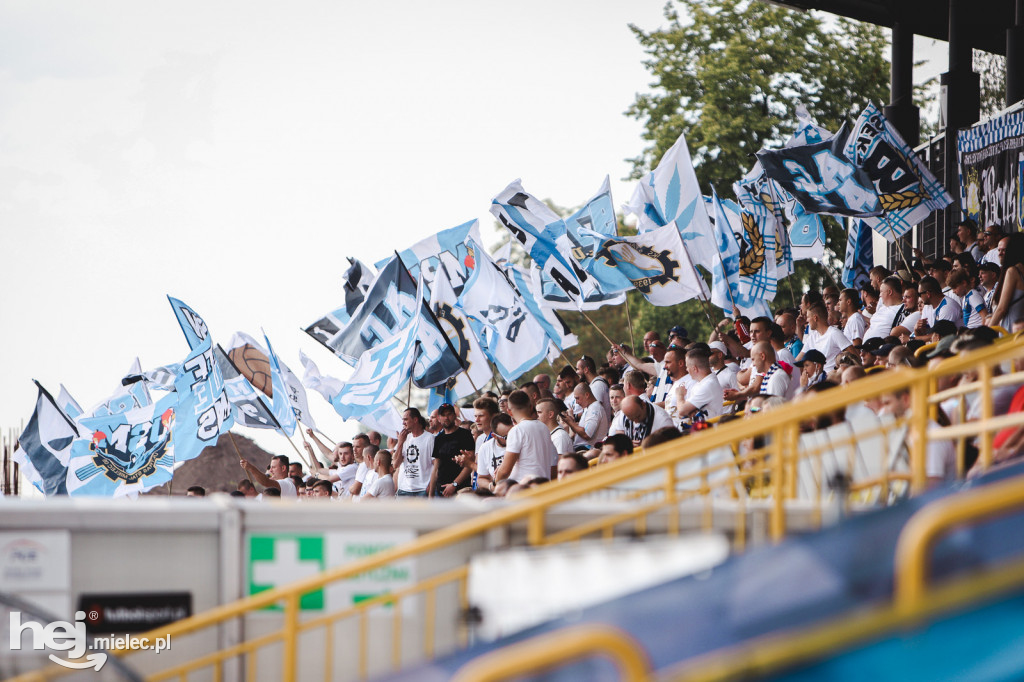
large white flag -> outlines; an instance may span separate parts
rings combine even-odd
[[[638,183],[629,203],[623,206],[625,213],[637,215],[639,232],[643,232],[672,223],[676,224],[687,251],[692,261],[710,271],[717,260],[716,246],[712,238],[711,227],[686,143],[685,138],[681,135],[676,142],[665,154],[655,169],[644,176]]]
[[[706,297],[708,292],[704,281],[698,277],[683,245],[679,232],[673,223],[634,236],[610,238],[596,233],[588,233],[595,241],[596,246],[591,271],[599,281],[612,280],[614,275],[624,279],[643,294],[650,303],[659,306],[675,305],[696,297]],[[597,276],[603,271],[607,271],[607,276]]]
[[[476,267],[458,299],[458,304],[466,313],[483,327],[481,342],[500,373],[507,381],[513,381],[545,359],[548,348],[548,337],[539,321],[531,314],[520,294],[502,270],[495,265],[483,248],[475,244],[471,244],[475,257]]]

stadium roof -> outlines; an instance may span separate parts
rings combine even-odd
[[[914,34],[947,41],[949,36],[949,13],[947,3],[934,0],[769,0],[775,4],[803,10],[820,10],[841,16],[890,28],[898,21],[912,30]],[[986,0],[979,8],[984,10],[963,12],[965,19],[959,27],[960,37],[973,47],[991,53],[1006,54],[1006,29],[1015,24],[1015,0]]]

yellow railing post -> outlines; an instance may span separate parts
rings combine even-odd
[[[928,418],[928,395],[929,381],[926,377],[921,380],[914,382],[910,388],[911,394],[911,417],[909,427],[910,431],[909,438],[910,447],[912,482],[912,487],[914,494],[922,493],[927,487],[926,462]]]
[[[770,522],[771,537],[773,541],[778,542],[782,540],[785,534],[785,524],[784,489],[785,455],[788,434],[793,425],[787,424],[774,429],[771,467],[773,498],[773,503]]]
[[[282,682],[292,682],[296,679],[297,665],[298,631],[301,593],[293,593],[285,598],[283,639]]]
[[[979,378],[981,385],[981,422],[986,425],[993,416],[992,375],[992,368],[990,364],[984,362],[979,369]],[[980,436],[979,458],[984,469],[991,467],[993,459],[993,441],[995,433],[985,430]]]
[[[544,524],[544,509],[538,509],[529,514],[527,522],[528,526],[527,531],[527,537],[529,545],[538,546],[543,544],[545,531]]]

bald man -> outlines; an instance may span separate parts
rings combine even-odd
[[[608,432],[609,436],[617,434],[624,434],[633,442],[634,447],[638,447],[645,437],[661,428],[674,426],[672,419],[666,410],[637,396],[627,396],[622,400],[620,413],[616,417]]]

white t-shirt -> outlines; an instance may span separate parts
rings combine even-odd
[[[998,252],[998,248],[993,248],[987,252],[983,258],[983,262],[989,262],[1001,267],[1001,262],[999,258]]]
[[[421,492],[427,489],[432,471],[433,463],[432,457],[435,435],[425,431],[418,438],[411,435],[407,436],[402,449],[403,460],[401,468],[402,474],[402,491],[407,492]]]
[[[926,476],[932,478],[952,479],[956,474],[956,449],[953,440],[929,439],[926,448]],[[929,430],[939,428],[938,423],[933,420],[929,420]]]
[[[895,318],[902,305],[902,301],[892,306],[883,305],[880,301],[876,307],[876,311],[870,318],[870,323],[862,341],[866,341],[872,338],[883,338],[890,335]]]
[[[606,415],[609,419],[612,413],[610,399],[608,382],[603,377],[599,377],[589,384],[591,389],[597,402],[603,406]]]
[[[723,390],[715,374],[711,373],[688,389],[686,395],[686,402],[704,411],[709,418],[720,416],[723,412]]]
[[[858,312],[854,312],[849,317],[844,327],[843,332],[846,337],[852,341],[859,338],[862,340],[867,329],[867,320]]]
[[[824,367],[826,373],[835,369],[835,357],[843,350],[852,344],[845,334],[836,328],[831,326],[826,329],[825,333],[821,334],[814,330],[808,331],[804,338],[804,354],[811,349],[817,350],[825,356],[826,360]]]
[[[762,379],[759,395],[776,396],[785,398],[790,388],[791,378],[781,366],[776,363],[773,367],[775,370],[769,369],[767,381]]]
[[[788,348],[784,347],[775,351],[776,355],[776,362],[785,362],[791,366],[795,366],[795,358],[792,353]]]
[[[899,326],[905,328],[912,334],[921,316],[920,311],[915,311],[905,316]]]
[[[276,480],[279,485],[282,498],[298,498],[296,487],[293,481],[289,478],[284,478],[286,479]]]
[[[531,476],[551,478],[551,462],[557,458],[548,427],[538,420],[530,419],[521,422],[512,427],[507,437],[506,452],[518,453],[518,459],[511,472],[511,478],[517,481],[522,481]],[[599,405],[598,411],[603,412]]]
[[[961,305],[953,297],[946,295],[940,303],[935,307],[928,305],[923,306],[921,313],[926,322],[929,327],[933,326],[937,320],[947,320],[953,322],[958,330],[963,324]]]
[[[565,454],[570,454],[574,452],[573,442],[572,438],[564,428],[559,426],[550,431],[550,436],[556,452],[556,457]],[[557,457],[555,463],[557,465]]]
[[[576,435],[574,441],[576,445],[588,445],[593,446],[607,436],[610,421],[604,407],[596,400],[584,409],[583,413],[579,420],[579,424],[590,437],[586,438]]]
[[[646,422],[637,423],[627,418],[620,412],[616,419],[609,429],[608,436],[622,433],[634,441],[641,441],[651,433],[665,427],[674,426],[672,419],[666,410],[653,404],[647,403],[647,410],[653,410],[653,417],[649,429]]]
[[[373,470],[367,470],[359,496],[361,498],[368,496],[373,486],[380,476]]]
[[[478,476],[486,476],[494,479],[494,473],[501,465],[504,459],[506,448],[501,446],[496,439],[492,438],[481,444],[477,451],[477,472]]]
[[[731,389],[738,390],[737,374],[739,370],[738,365],[732,363],[728,363],[721,369],[714,372],[718,376],[720,385],[725,389],[727,388]]]
[[[339,466],[336,472],[339,476],[339,480],[333,483],[334,490],[342,497],[348,496],[348,491],[354,480],[359,466],[353,462],[348,465],[343,466]]]
[[[367,496],[376,498],[393,497],[396,495],[396,486],[392,475],[385,475],[376,479],[370,487],[367,493]]]

